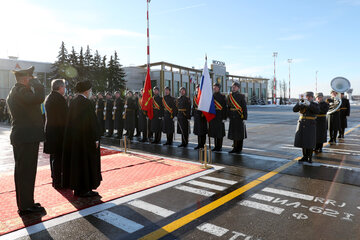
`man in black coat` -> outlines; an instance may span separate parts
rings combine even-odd
[[[315,152],[317,153],[321,153],[322,151],[323,143],[327,142],[327,126],[326,117],[329,107],[328,103],[323,100],[323,93],[317,93],[316,95],[316,99],[318,103],[319,107],[319,114],[316,115],[316,143]]]
[[[33,78],[34,67],[24,70],[13,71],[17,82],[10,92],[7,98],[7,103],[11,117],[11,129],[10,140],[13,148],[15,163],[15,170],[14,175],[18,212],[20,216],[33,213],[44,213],[45,209],[38,203],[34,203],[34,189],[37,167],[39,143],[45,139],[43,130],[44,128],[40,105],[45,100],[45,93],[43,85],[38,81]]]
[[[107,92],[106,95],[106,100],[104,110],[105,128],[105,137],[110,137],[113,135],[114,127],[113,112],[114,102],[112,98],[112,94],[109,92]]]
[[[206,118],[202,112],[203,111],[198,110],[198,97],[199,85],[196,86],[196,91],[194,92],[192,110],[192,115],[194,119],[194,126],[193,133],[198,136],[198,144],[194,149],[196,150],[202,148],[204,148],[204,146],[206,142],[206,134],[208,133],[207,122]]]
[[[229,95],[227,100],[228,112],[228,116],[230,121],[229,125],[228,136],[229,139],[233,140],[233,149],[228,153],[233,153],[237,154],[241,153],[243,146],[243,141],[247,136],[245,121],[247,120],[247,108],[245,99],[245,95],[239,93],[240,85],[237,81],[232,84],[232,91]]]
[[[92,190],[99,186],[102,179],[101,173],[100,154],[100,138],[101,136],[99,123],[95,114],[90,100],[88,99],[91,92],[91,85],[90,80],[76,83],[76,89],[77,95],[70,105],[67,120],[64,139],[63,158],[63,186],[68,187],[74,191],[74,195],[80,197],[91,197],[98,196],[98,193]]]
[[[170,87],[165,87],[165,95],[162,100],[162,101],[164,108],[163,130],[163,133],[165,133],[167,137],[167,139],[166,143],[163,144],[165,145],[172,145],[173,141],[173,135],[175,131],[174,122],[173,118],[178,115],[177,114],[177,110],[175,98],[174,99],[171,95],[171,91]]]
[[[225,126],[224,121],[226,120],[227,116],[227,111],[226,96],[220,93],[220,87],[221,87],[219,83],[215,83],[213,87],[213,92],[214,90],[213,96],[216,110],[216,114],[215,118],[210,121],[209,124],[209,136],[215,139],[215,146],[213,150],[211,151],[221,151],[222,149],[223,138],[225,135]]]
[[[338,132],[340,129],[340,124],[341,126],[340,119],[340,109],[337,109],[337,110],[327,115],[327,117],[329,133],[330,140],[329,141],[330,144],[334,144],[336,143],[336,139]],[[337,97],[337,92],[336,92],[332,90],[331,93],[331,98],[327,99],[327,101],[329,104],[329,111],[336,108],[336,105],[337,107],[339,103],[339,99]]]
[[[104,101],[102,93],[99,92],[97,95],[96,110],[97,119],[98,119],[100,126],[101,135],[103,136],[105,131],[105,124],[104,115],[105,101]]]
[[[48,95],[45,101],[46,116],[45,129],[45,133],[44,152],[50,155],[50,162],[52,182],[53,187],[57,189],[61,188],[61,175],[62,155],[64,135],[65,128],[68,109],[66,101],[64,97],[65,91],[65,80],[61,79],[54,79],[51,83],[52,92]]]
[[[114,128],[118,131],[117,132],[114,136],[116,138],[121,139],[123,135],[124,122],[123,121],[124,104],[124,100],[122,99],[121,94],[119,91],[116,91],[115,94],[115,101],[113,109]]]
[[[349,101],[344,95],[344,93],[341,93],[342,105],[341,103],[340,112],[340,128],[338,138],[344,138],[345,129],[347,128],[347,117],[350,116],[350,105]]]
[[[150,123],[151,123],[151,132],[155,134],[155,138],[154,139],[151,143],[155,144],[159,144],[161,142],[162,126],[162,121],[164,113],[164,108],[162,100],[162,97],[159,96],[159,89],[156,85],[153,89],[154,94],[153,99],[153,118]]]
[[[312,164],[312,154],[313,150],[316,146],[316,116],[320,111],[319,107],[317,103],[312,100],[314,96],[313,92],[305,92],[306,99],[298,102],[293,108],[293,112],[299,112],[300,114],[295,135],[294,147],[302,148],[303,156],[299,161],[307,161]]]
[[[137,103],[133,95],[132,91],[128,91],[127,94],[127,95],[124,108],[125,110],[124,116],[123,116],[125,124],[125,128],[127,132],[127,137],[128,135],[129,140],[132,140],[134,135],[135,123],[135,114],[137,106]]]
[[[139,109],[137,107],[135,110],[135,137],[140,137],[141,135],[141,133],[139,129],[139,112],[138,114]],[[140,95],[139,97],[140,94],[143,95],[137,91],[134,94],[134,98],[136,103],[138,103],[139,99]],[[142,91],[141,89],[140,91]]]
[[[178,147],[187,147],[188,143],[189,133],[189,120],[191,117],[191,103],[190,99],[186,96],[186,88],[181,86],[180,91],[180,96],[177,100],[176,102],[176,106],[178,110],[177,117],[177,133],[182,135],[181,136],[182,142]]]

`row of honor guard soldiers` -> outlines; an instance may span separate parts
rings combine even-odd
[[[333,144],[336,143],[336,137],[340,138],[344,138],[344,133],[347,126],[347,118],[350,114],[350,107],[349,100],[345,98],[343,93],[341,93],[342,103],[338,109],[334,111],[328,111],[336,106],[338,100],[337,97],[337,92],[331,90],[331,97],[324,101],[323,93],[319,93],[315,94],[316,102],[314,98],[314,93],[309,91],[305,93],[306,98],[301,100],[294,106],[293,111],[295,112],[299,112],[300,114],[296,131],[294,145],[296,147],[302,148],[303,156],[299,161],[302,162],[304,161],[312,163],[313,150],[316,153],[321,153],[323,145],[327,142],[327,131],[329,131],[329,144]]]
[[[199,87],[198,85],[191,101],[187,95],[186,88],[182,87],[179,91],[180,95],[177,99],[171,96],[171,90],[168,86],[164,90],[164,97],[160,97],[158,87],[153,87],[153,120],[147,119],[147,112],[141,109],[142,95],[142,89],[138,95],[129,90],[126,94],[125,100],[121,97],[120,92],[115,92],[115,100],[113,100],[111,93],[106,93],[105,100],[100,92],[93,101],[97,116],[105,136],[112,136],[115,128],[117,132],[113,137],[122,138],[123,129],[126,129],[126,134],[130,140],[133,139],[135,130],[141,135],[141,142],[145,142],[152,138],[152,143],[157,144],[161,142],[161,137],[162,133],[166,134],[166,141],[164,145],[171,145],[173,142],[175,130],[174,118],[177,117],[177,127],[176,132],[181,135],[181,144],[177,147],[187,147],[189,141],[190,125],[189,121],[193,116],[194,122],[193,132],[198,138],[198,144],[195,149],[203,148],[206,142],[207,135],[215,140],[215,146],[212,151],[222,151],[223,139],[226,135],[224,123],[228,117],[230,121],[229,125],[228,138],[233,140],[233,150],[229,153],[239,153],[242,151],[243,141],[246,137],[246,131],[245,122],[247,118],[247,112],[246,103],[244,95],[239,93],[240,87],[239,83],[234,82],[232,86],[232,91],[227,97],[220,92],[221,88],[220,84],[216,83],[213,86],[213,94],[216,111],[216,116],[208,124],[204,115],[198,108],[199,103],[197,98]]]

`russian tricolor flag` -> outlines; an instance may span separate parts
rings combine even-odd
[[[205,65],[203,71],[201,80],[198,94],[197,98],[198,102],[198,110],[202,111],[206,118],[209,123],[216,115],[216,111],[213,96],[212,86],[212,82],[207,65],[207,60],[206,58]]]

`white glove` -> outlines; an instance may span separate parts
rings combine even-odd
[[[222,120],[222,123],[225,123],[226,121],[227,120]]]
[[[301,106],[304,105],[304,102],[300,101],[299,102],[298,104]]]
[[[308,106],[310,105],[310,101],[306,100],[305,99],[304,103],[307,107]]]
[[[243,120],[243,123],[246,124],[246,120]]]

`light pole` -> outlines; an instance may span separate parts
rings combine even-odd
[[[318,71],[316,71],[316,84],[315,88],[316,86],[315,91],[317,94],[317,82],[318,76],[317,78],[318,74]]]
[[[291,80],[290,68],[292,61],[292,59],[288,59],[289,67],[289,101],[290,103],[291,95],[291,90],[290,86]]]
[[[274,62],[274,91],[273,95],[274,99],[274,104],[276,104],[276,75],[275,68],[276,58],[278,54],[277,52],[273,52]]]

